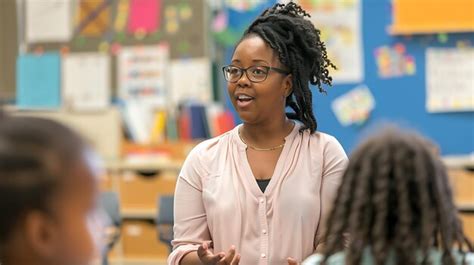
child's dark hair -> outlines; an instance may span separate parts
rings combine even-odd
[[[292,2],[285,4],[278,4],[264,11],[249,27],[244,34],[243,39],[256,34],[264,40],[270,47],[276,51],[282,64],[288,68],[292,75],[293,91],[286,99],[286,105],[292,108],[295,113],[287,113],[287,117],[301,121],[304,125],[301,130],[309,129],[312,133],[316,131],[317,127],[316,119],[313,113],[312,98],[312,94],[308,84],[317,85],[320,92],[326,92],[321,84],[331,85],[332,79],[329,73],[329,67],[336,68],[328,58],[325,45],[320,38],[320,32],[306,17],[311,17],[300,6]]]
[[[80,137],[74,132],[61,124],[47,119],[27,117],[9,117],[5,116],[0,119],[0,242],[0,260],[3,254],[4,248],[16,226],[29,210],[38,210],[51,214],[50,201],[72,168],[81,158],[85,146]]]
[[[442,254],[442,264],[456,264],[451,250],[457,245],[462,254],[466,248],[472,252],[472,245],[464,234],[461,222],[457,215],[445,167],[437,154],[436,147],[424,138],[414,133],[408,133],[393,128],[389,128],[367,140],[356,149],[351,157],[336,198],[334,207],[328,219],[327,242],[324,265],[331,254],[343,250],[344,234],[349,236],[349,245],[346,251],[346,264],[351,265],[361,264],[363,250],[370,246],[370,250],[376,264],[385,264],[391,251],[394,255],[396,264],[410,265],[417,264],[417,250],[421,252],[423,259],[422,264],[430,264],[428,253],[431,248],[437,248]]]

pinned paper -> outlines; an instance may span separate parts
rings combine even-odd
[[[474,59],[474,48],[465,48],[461,49],[453,48],[428,48],[426,51],[426,107],[429,112],[474,111],[474,69],[473,65]]]
[[[110,80],[110,59],[108,55],[101,53],[75,53],[64,56],[62,65],[63,87],[63,97],[66,107],[81,111],[89,111],[102,110],[107,108],[109,104],[111,87]]]
[[[192,59],[180,59],[172,61],[170,66],[171,74],[170,72],[171,80],[170,87],[171,101],[174,105],[178,105],[181,102],[188,100],[196,100],[200,102],[209,102],[212,100],[211,63],[208,58],[194,58]],[[186,79],[182,77],[186,75]]]
[[[366,122],[375,106],[375,101],[370,91],[367,86],[363,85],[357,87],[353,89],[347,93],[335,99],[332,103],[331,107],[336,116],[338,120],[343,126],[347,126],[353,124],[362,124]]]
[[[159,28],[161,10],[161,0],[130,0],[130,15],[128,25],[128,30],[130,33],[134,33],[138,31],[141,31],[145,33],[151,33],[157,31]]]
[[[17,60],[17,84],[18,88],[17,95],[17,104],[19,108],[34,108],[32,109],[41,108],[53,109],[60,107],[60,57],[59,53],[45,53],[39,56],[37,55],[20,55]]]
[[[134,99],[154,105],[163,106],[167,101],[167,94],[168,90],[166,84],[166,70],[169,66],[169,47],[166,45],[155,45],[153,46],[138,46],[131,48],[127,48],[123,47],[118,54],[118,74],[119,94],[120,98],[127,100]]]
[[[45,42],[68,42],[72,36],[72,32],[71,17],[72,19],[71,8],[72,2],[67,0],[44,0],[40,1],[36,0],[28,0],[25,2],[26,6],[26,40],[28,43]]]
[[[78,17],[79,19],[76,28],[76,32],[81,35],[93,37],[102,36],[100,35],[104,34],[109,27],[110,19],[110,9],[111,1],[107,0],[80,0],[79,4],[78,13]]]
[[[364,64],[363,60],[364,56],[362,42],[362,0],[326,1],[301,1],[297,1],[305,6],[305,10],[311,15],[310,19],[317,28],[321,30],[321,39],[325,42],[328,56],[332,63],[336,65],[337,69],[330,69],[330,73],[333,78],[333,84],[350,83],[360,83],[364,78]]]
[[[414,75],[416,72],[416,65],[414,57],[409,55],[405,54],[406,50],[405,46],[401,42],[391,47],[389,46],[383,46],[376,49],[374,53],[378,69],[378,73],[380,77],[384,78],[397,77],[407,75]]]

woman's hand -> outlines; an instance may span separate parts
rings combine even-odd
[[[298,265],[298,263],[294,258],[290,257],[286,260],[288,261],[288,265]]]
[[[231,246],[231,247],[227,254],[225,252],[221,252],[216,254],[212,253],[207,242],[205,242],[197,249],[197,254],[202,264],[207,265],[238,265],[240,260],[240,254],[236,254],[236,251],[235,246]]]

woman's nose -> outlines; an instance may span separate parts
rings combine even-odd
[[[251,82],[248,77],[246,71],[244,71],[243,70],[242,75],[237,81],[237,85],[241,86],[242,87],[246,86],[250,86]]]

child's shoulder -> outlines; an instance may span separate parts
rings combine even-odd
[[[345,264],[345,255],[343,252],[339,252],[329,257],[327,264],[330,265],[341,265]],[[319,265],[323,260],[324,256],[320,254],[313,254],[304,261],[301,265]],[[434,250],[430,252],[430,257],[434,265],[435,264],[441,264],[441,252]],[[466,253],[464,257],[465,265],[474,265],[474,253],[470,252]],[[363,262],[363,264],[374,264],[372,258],[367,255],[371,255],[365,251]],[[455,254],[456,258],[456,264],[462,264],[463,257],[459,254]],[[393,260],[392,258],[390,263],[388,264],[392,264]]]

